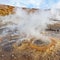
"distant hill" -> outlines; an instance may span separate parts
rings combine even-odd
[[[4,5],[0,4],[0,16],[2,16],[3,14],[3,16],[11,14],[15,13],[14,12],[14,8],[16,7],[17,8],[21,8],[19,7],[14,6]],[[28,12],[29,13],[33,13],[40,10],[41,9],[33,8],[27,8],[23,7],[20,9],[22,9]],[[49,9],[45,9],[45,11],[51,10]]]

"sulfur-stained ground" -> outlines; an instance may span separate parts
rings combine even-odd
[[[8,43],[3,46],[0,47],[0,60],[60,60],[60,41],[59,40],[57,41],[56,42],[54,38],[51,40],[54,40],[55,42],[52,41],[50,44],[51,45],[45,46],[40,47],[42,46],[38,47],[38,45],[35,46],[34,44],[31,43],[33,42],[28,41],[24,41],[19,45],[15,44],[17,43],[10,44]],[[36,47],[37,47],[37,48],[36,49]],[[43,47],[43,48],[42,49],[42,47]]]

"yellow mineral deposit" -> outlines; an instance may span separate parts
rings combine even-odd
[[[28,43],[30,42],[22,43],[23,44],[19,47],[13,47],[16,49],[14,50],[17,55],[19,54],[17,53],[21,54],[21,57],[18,57],[22,59],[20,60],[25,60],[24,58],[26,58],[26,59],[27,60],[29,59],[29,56],[30,58],[32,55],[32,60],[38,60],[36,59],[40,60],[40,58],[43,60],[48,60],[48,59],[52,60],[56,60],[58,56],[58,60],[60,59],[60,54],[59,56],[60,51],[59,53],[60,48],[58,48],[60,45],[60,41],[56,38],[51,38],[51,43],[48,45],[44,46],[40,46],[33,44],[31,43],[33,42]],[[57,42],[57,40],[58,40],[58,41]],[[28,55],[25,55],[26,54]],[[28,57],[26,57],[26,56],[27,56]],[[55,57],[54,58],[54,56],[55,56]],[[31,60],[31,57],[30,59]]]
[[[3,16],[11,14],[15,13],[13,11],[14,7],[12,6],[4,5],[0,5],[0,15],[2,16],[3,14]]]

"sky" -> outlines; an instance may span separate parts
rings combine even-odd
[[[0,0],[0,4],[3,4],[16,6],[21,7],[34,8],[40,8],[44,9],[48,8],[46,9],[51,8],[60,8],[60,0]]]

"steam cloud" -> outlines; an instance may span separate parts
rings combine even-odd
[[[53,24],[53,23],[56,23],[55,22],[49,19],[51,17],[53,16],[51,15],[51,11],[47,10],[46,12],[45,10],[38,10],[33,13],[30,13],[28,14],[29,13],[21,8],[19,9],[19,8],[15,8],[15,10],[14,10],[16,12],[15,14],[9,15],[8,16],[4,16],[4,17],[3,16],[0,16],[0,22],[2,22],[2,24],[5,24],[3,27],[4,28],[6,27],[13,31],[13,34],[12,34],[13,35],[13,34],[19,34],[20,35],[20,39],[30,38],[30,37],[43,38],[43,39],[47,37],[43,35],[41,32],[45,31],[46,28],[46,29],[48,24]],[[6,35],[8,33],[8,29],[3,31],[2,35]],[[17,32],[14,32],[14,30],[19,30]],[[7,25],[6,24],[7,24]],[[6,25],[6,26],[5,26]]]

